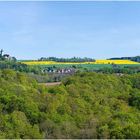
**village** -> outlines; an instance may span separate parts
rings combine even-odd
[[[42,70],[43,73],[51,73],[64,74],[72,74],[76,72],[76,69],[72,68],[60,68],[58,69],[56,68],[49,67]]]

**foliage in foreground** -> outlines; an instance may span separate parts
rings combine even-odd
[[[118,76],[111,74],[84,73],[80,73],[65,79],[61,85],[52,87],[46,87],[42,85],[38,85],[35,80],[22,73],[13,71],[8,69],[0,71],[0,138],[140,138],[140,74]]]

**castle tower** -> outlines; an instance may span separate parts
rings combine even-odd
[[[0,56],[4,55],[3,54],[3,49],[1,49],[0,52]]]

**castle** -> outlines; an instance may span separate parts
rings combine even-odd
[[[14,60],[15,62],[16,58],[14,57],[12,57],[8,54],[4,54],[2,53],[4,52],[2,48],[0,51],[0,60],[10,60],[10,61]]]

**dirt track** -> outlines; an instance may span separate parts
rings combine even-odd
[[[47,86],[51,86],[60,85],[62,83],[60,82],[54,82],[50,83],[46,83],[45,85]]]

